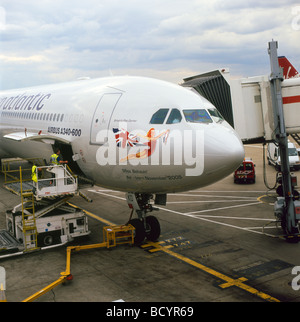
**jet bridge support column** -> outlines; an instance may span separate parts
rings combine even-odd
[[[274,140],[278,145],[280,153],[282,178],[283,194],[284,200],[278,200],[275,204],[275,215],[281,214],[280,218],[282,226],[288,236],[295,236],[299,234],[298,221],[295,208],[295,202],[293,196],[293,192],[290,173],[288,150],[288,143],[283,111],[282,92],[281,83],[283,80],[283,73],[278,63],[278,57],[277,52],[278,44],[275,40],[269,43],[269,50],[271,69],[270,82],[274,120],[275,135]]]

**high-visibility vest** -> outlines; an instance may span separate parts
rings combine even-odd
[[[36,171],[36,167],[37,169],[36,165],[33,165],[32,170],[32,175],[31,176],[33,181],[35,182],[39,181],[37,179]]]
[[[59,165],[59,161],[58,163],[57,158],[60,156],[56,154],[52,154],[50,158],[50,163],[53,164]]]

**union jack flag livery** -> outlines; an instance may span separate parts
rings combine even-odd
[[[124,148],[127,146],[135,146],[138,142],[135,135],[131,134],[127,131],[123,129],[113,128],[113,131],[115,135],[117,146],[120,147]]]

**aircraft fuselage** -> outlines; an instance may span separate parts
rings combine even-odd
[[[244,158],[244,150],[241,142],[236,133],[218,113],[212,104],[198,94],[180,86],[152,79],[137,77],[114,77],[102,79],[85,80],[62,84],[48,85],[0,92],[0,157],[15,156],[26,158],[40,157],[48,161],[53,151],[53,146],[59,142],[70,147],[75,161],[85,175],[101,186],[121,191],[148,193],[165,193],[182,191],[199,188],[217,181],[233,172]]]

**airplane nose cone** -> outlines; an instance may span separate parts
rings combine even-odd
[[[235,131],[226,127],[220,127],[216,132],[216,130],[210,133],[208,140],[208,144],[205,145],[206,153],[210,156],[210,160],[207,160],[206,165],[210,168],[209,172],[213,173],[217,175],[217,173],[222,173],[226,176],[235,171],[240,164],[243,160],[245,155],[243,145],[240,139]]]
[[[232,130],[231,137],[227,139],[229,140],[225,142],[224,143],[224,155],[227,165],[229,169],[234,169],[231,171],[234,171],[240,164],[243,160],[245,156],[244,147],[240,139],[234,130],[233,132]]]
[[[244,147],[242,142],[238,136],[235,131],[231,130],[228,136],[224,132],[224,135],[222,139],[222,146],[221,153],[223,153],[224,157],[229,168],[233,168],[235,170],[240,164],[243,160],[245,156],[245,152]]]

